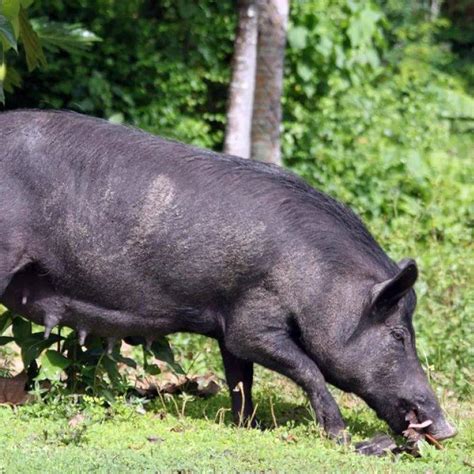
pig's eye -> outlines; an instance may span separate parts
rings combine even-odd
[[[392,336],[398,341],[403,341],[404,339],[405,334],[403,329],[401,328],[393,328],[391,332]]]

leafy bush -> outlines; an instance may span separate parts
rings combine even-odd
[[[119,370],[119,365],[137,369],[137,362],[132,358],[122,356],[120,350],[121,343],[107,344],[99,337],[89,336],[81,346],[77,332],[67,328],[58,328],[56,333],[46,335],[42,328],[8,311],[3,311],[0,317],[0,347],[13,342],[19,347],[22,361],[28,372],[30,383],[34,378],[37,382],[47,380],[60,389],[66,388],[73,393],[83,393],[102,397],[112,404],[115,399],[114,391],[121,394],[126,393],[130,387],[127,380]],[[152,375],[160,374],[159,365],[147,362],[151,356],[167,363],[172,370],[182,374],[182,369],[175,361],[170,345],[165,338],[159,338],[148,347],[143,346],[143,352],[141,357],[144,373]],[[11,332],[10,336],[2,335],[6,332]]]
[[[14,88],[22,86],[22,79],[17,69],[11,66],[7,59],[13,50],[17,55],[19,51],[18,45],[20,42],[24,53],[26,65],[29,72],[47,64],[43,50],[43,46],[53,52],[62,50],[72,54],[86,51],[91,44],[100,40],[97,36],[86,30],[79,23],[73,24],[51,22],[46,18],[30,20],[28,16],[28,9],[34,0],[11,0],[0,3],[0,104],[5,102],[4,90],[11,93]]]
[[[120,121],[124,120],[153,132],[213,148],[223,140],[225,102],[230,74],[227,66],[232,54],[235,22],[232,3],[207,1],[192,4],[183,1],[173,2],[169,0],[151,3],[137,0],[105,2],[101,0],[89,0],[78,3],[68,3],[57,0],[37,0],[31,8],[31,16],[42,16],[47,12],[50,20],[64,22],[73,20],[85,25],[103,40],[95,45],[91,54],[53,57],[46,67],[32,75],[22,70],[29,84],[38,84],[10,98],[8,106],[14,108],[34,105],[42,107],[67,108]]]

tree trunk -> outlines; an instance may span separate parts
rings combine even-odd
[[[257,57],[257,68],[252,126],[252,146],[251,155],[254,159],[277,164],[281,164],[280,140],[281,110],[281,101],[283,78],[284,54],[285,49],[288,18],[289,0],[259,0],[259,27]]]
[[[227,122],[224,147],[225,152],[246,158],[250,157],[250,148],[252,116],[254,97],[256,67],[258,24],[258,15],[257,0],[238,0],[239,20],[234,50],[232,79],[230,87],[227,115]]]
[[[431,20],[434,20],[438,19],[440,13],[441,3],[442,0],[431,0],[430,7],[430,12]]]

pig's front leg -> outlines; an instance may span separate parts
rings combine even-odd
[[[248,422],[253,426],[257,425],[253,411],[252,393],[253,371],[253,363],[239,358],[234,355],[227,350],[222,340],[219,343],[223,360],[227,383],[229,387],[232,406],[232,412],[235,423],[239,426],[246,426]]]
[[[345,425],[338,407],[327,387],[324,377],[317,366],[296,343],[291,337],[283,323],[280,328],[278,321],[285,321],[286,317],[270,313],[279,311],[278,306],[265,304],[264,302],[252,300],[246,305],[239,306],[226,329],[225,340],[225,345],[228,351],[236,356],[256,363],[285,375],[305,390],[308,395],[318,421],[330,437],[345,441]]]

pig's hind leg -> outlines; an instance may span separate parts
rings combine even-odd
[[[0,298],[4,295],[5,291],[15,274],[27,265],[29,261],[25,254],[21,240],[10,239],[0,233]]]
[[[257,363],[265,367],[285,375],[305,390],[309,397],[319,423],[331,437],[345,442],[345,425],[338,406],[327,388],[324,377],[316,364],[292,338],[290,329],[287,324],[288,316],[278,303],[274,295],[268,295],[268,300],[260,293],[238,305],[230,319],[225,332],[225,348],[236,357]]]

